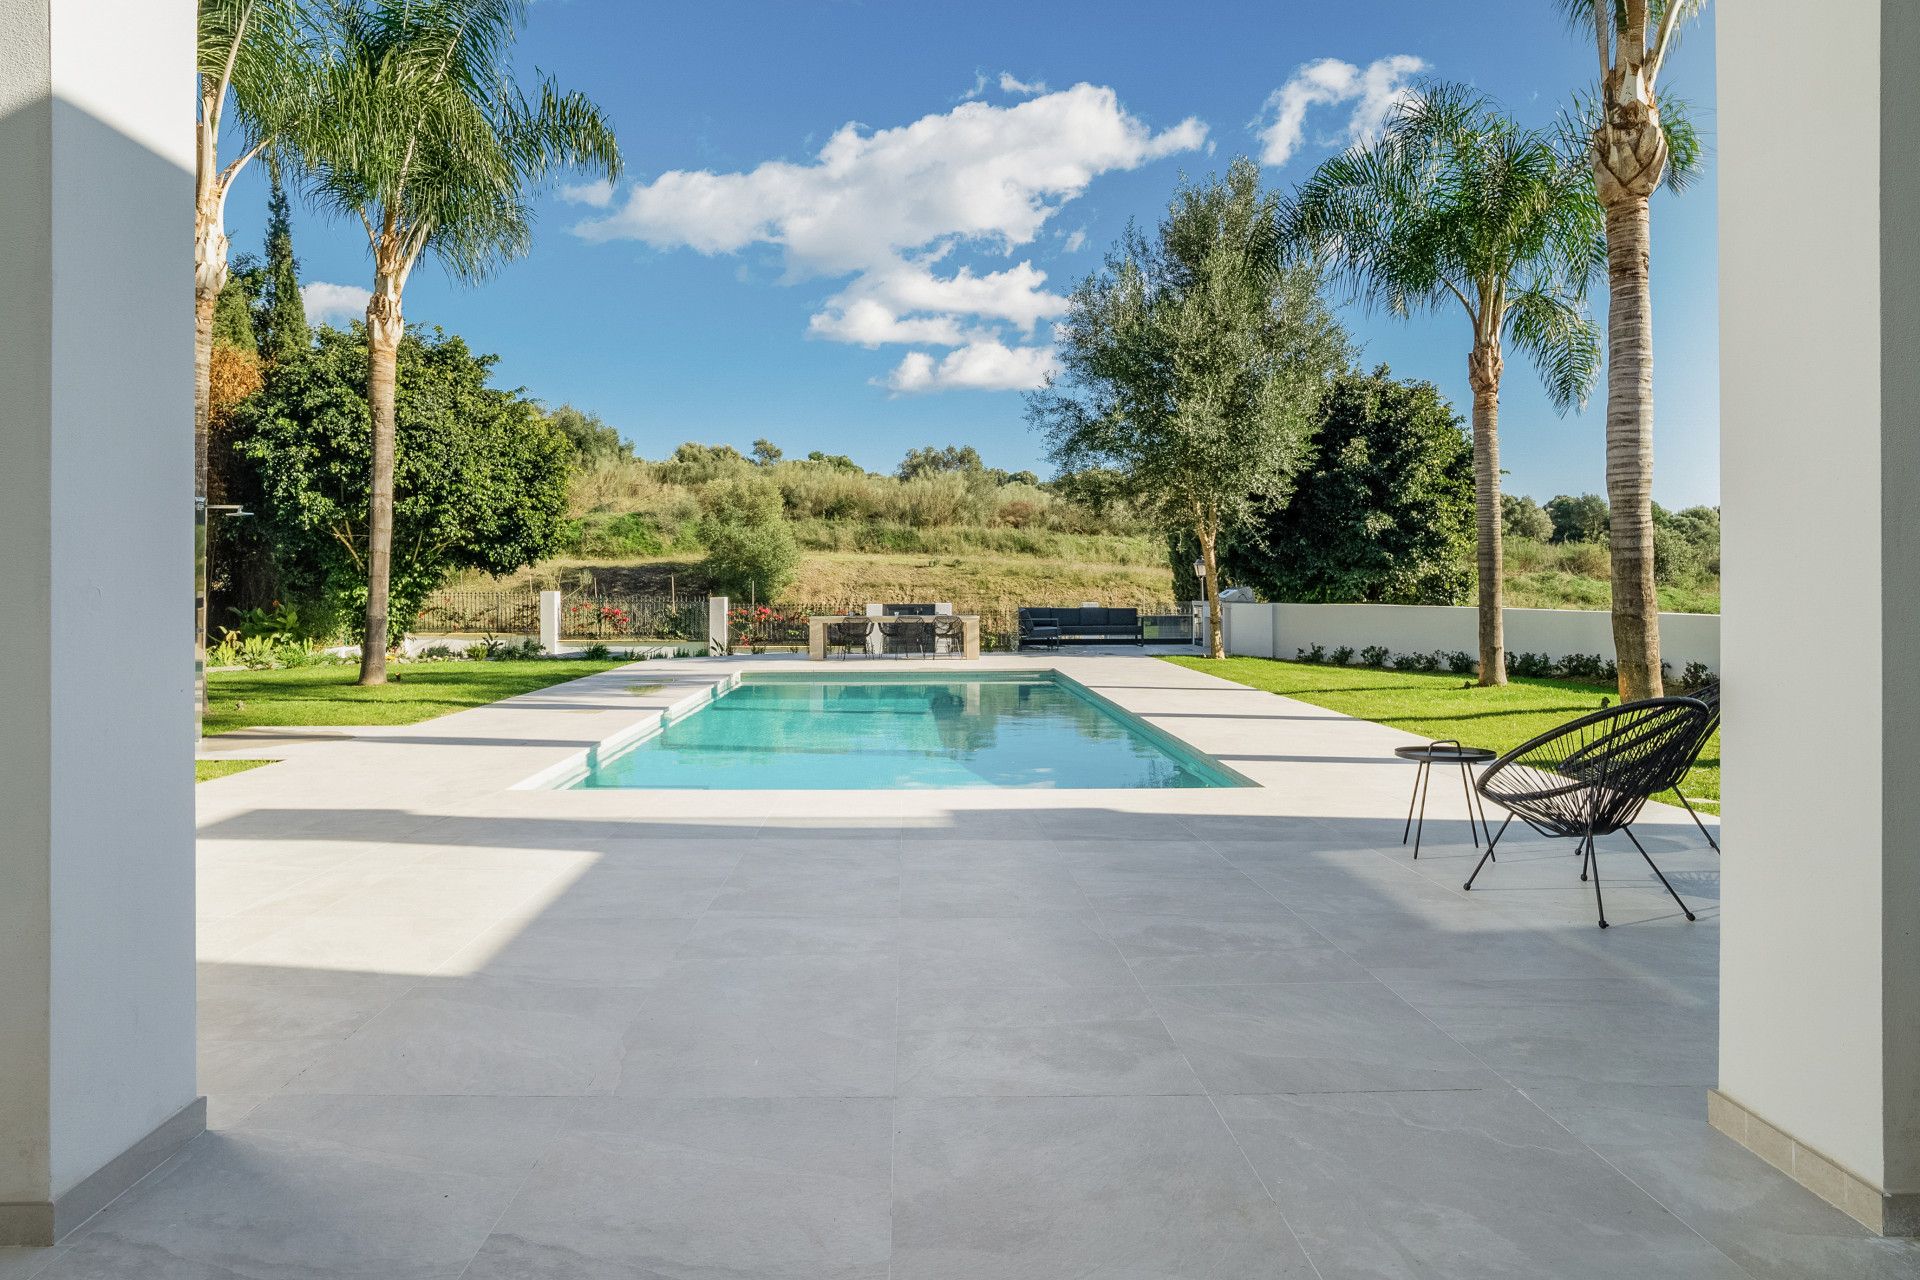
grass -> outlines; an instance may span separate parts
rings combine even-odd
[[[248,727],[272,726],[409,724],[558,684],[626,664],[626,658],[608,661],[562,660],[424,662],[394,665],[386,686],[357,687],[357,667],[345,664],[277,670],[209,673],[204,733],[214,735]]]
[[[199,783],[243,772],[277,762],[272,760],[256,759],[200,759],[195,761],[195,783]]]
[[[1466,744],[1503,752],[1578,715],[1599,709],[1603,699],[1617,699],[1615,687],[1562,680],[1514,679],[1503,688],[1464,687],[1469,680],[1461,676],[1333,667],[1259,658],[1230,658],[1218,661],[1191,657],[1167,657],[1165,661],[1345,714],[1407,731],[1427,739],[1457,739]],[[1683,785],[1688,799],[1707,812],[1717,812],[1720,792],[1720,738],[1716,732]]]

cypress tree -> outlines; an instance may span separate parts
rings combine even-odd
[[[270,186],[269,213],[265,250],[266,255],[264,293],[259,313],[260,349],[269,360],[277,361],[306,350],[310,343],[310,333],[299,289],[297,258],[293,254],[289,204],[282,184],[278,159],[270,154],[268,160]]]

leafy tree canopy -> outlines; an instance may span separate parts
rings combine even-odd
[[[1508,537],[1541,542],[1549,541],[1553,534],[1552,520],[1531,497],[1502,494],[1502,532]]]
[[[1606,499],[1596,494],[1586,494],[1578,496],[1559,495],[1546,503],[1544,509],[1552,524],[1552,541],[1559,543],[1598,543],[1607,541],[1610,527],[1610,510]]]
[[[1352,346],[1320,294],[1318,273],[1308,266],[1279,264],[1278,200],[1260,189],[1259,168],[1245,158],[1235,161],[1225,178],[1182,187],[1153,235],[1132,229],[1101,271],[1078,285],[1058,330],[1063,371],[1058,380],[1028,398],[1028,420],[1045,432],[1053,459],[1069,474],[1100,466],[1125,477],[1130,494],[1171,530],[1191,529],[1205,546],[1286,500],[1294,477],[1307,462],[1325,380],[1348,366]]]
[[[564,403],[547,415],[547,423],[570,442],[578,465],[585,468],[615,463],[633,458],[633,445],[622,438],[619,431],[594,414]]]
[[[731,476],[749,467],[750,461],[730,444],[707,445],[688,441],[677,447],[672,455],[660,464],[661,479],[669,483],[697,485]]]
[[[1315,460],[1296,480],[1293,501],[1269,513],[1232,544],[1222,571],[1231,579],[1252,584],[1269,600],[1325,603],[1455,604],[1463,602],[1470,584],[1465,565],[1472,546],[1474,492],[1471,445],[1458,418],[1430,382],[1394,380],[1383,365],[1370,374],[1353,374],[1334,379],[1321,406]]]
[[[847,455],[839,454],[828,454],[818,450],[809,451],[805,461],[826,466],[836,470],[860,474],[864,474],[864,469]]]
[[[703,565],[713,592],[741,598],[770,599],[792,579],[799,560],[799,547],[785,515],[780,489],[762,479],[746,476],[714,482],[703,491],[699,536],[708,553]]]
[[[486,385],[496,357],[473,354],[462,339],[437,331],[408,333],[399,348],[393,555],[393,639],[403,634],[425,596],[458,568],[502,574],[530,565],[555,551],[565,512],[571,446],[527,398]],[[262,496],[261,516],[283,582],[294,596],[322,604],[336,616],[347,616],[365,601],[371,415],[365,398],[367,354],[365,333],[357,323],[351,331],[320,329],[314,347],[273,365],[263,390],[235,411],[237,451],[256,468]]]
[[[751,447],[751,456],[756,465],[769,466],[779,462],[783,456],[783,451],[769,440],[763,437],[755,440]]]

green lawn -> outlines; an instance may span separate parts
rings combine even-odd
[[[200,759],[195,761],[195,782],[198,783],[242,772],[265,765],[276,763],[272,760],[248,759]]]
[[[386,686],[357,687],[357,666],[347,664],[274,670],[209,673],[204,733],[212,735],[258,726],[410,724],[625,665],[624,659],[610,661],[562,660],[425,662],[393,665]]]
[[[1617,697],[1614,686],[1545,679],[1515,679],[1503,688],[1468,687],[1467,677],[1325,666],[1256,658],[1230,658],[1219,661],[1189,657],[1167,657],[1166,661],[1349,715],[1398,728],[1428,739],[1453,739],[1502,752]],[[1706,811],[1717,812],[1720,789],[1720,739],[1716,732],[1683,786],[1689,799]]]

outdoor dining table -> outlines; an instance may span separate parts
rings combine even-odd
[[[930,627],[937,621],[944,619],[957,619],[963,627],[962,655],[965,659],[976,660],[980,657],[981,631],[979,615],[908,615],[902,614],[870,619],[876,622],[883,621],[890,624],[924,625]],[[846,615],[811,615],[808,621],[808,656],[810,660],[825,661],[827,654],[826,637],[828,625],[850,621]]]

